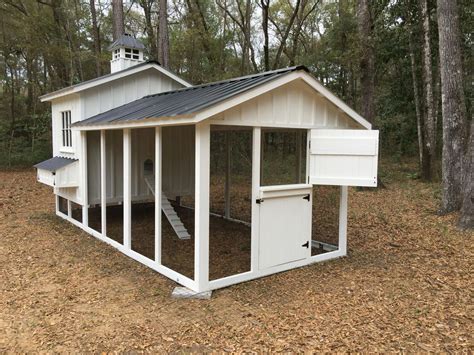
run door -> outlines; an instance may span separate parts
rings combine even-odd
[[[304,259],[310,256],[312,190],[311,185],[296,184],[298,185],[271,186],[261,187],[259,200],[260,212],[259,255],[259,269],[263,270],[271,267]]]

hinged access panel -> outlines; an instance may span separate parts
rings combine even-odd
[[[377,186],[378,146],[379,131],[375,130],[347,130],[343,129],[335,130],[316,130],[311,130],[310,144],[309,175],[309,183],[316,185],[364,186],[373,187]]]
[[[304,259],[310,256],[310,251],[309,242],[311,238],[311,213],[312,209],[311,194],[312,186],[304,184],[291,185],[269,186],[260,188],[259,209],[260,218],[259,239],[259,269],[264,270],[276,266]]]

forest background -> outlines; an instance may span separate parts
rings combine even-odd
[[[473,4],[468,0],[136,0],[0,0],[0,167],[30,166],[51,156],[51,114],[49,104],[40,102],[39,97],[43,94],[109,73],[110,54],[106,48],[123,32],[131,33],[146,45],[148,59],[156,60],[194,85],[294,65],[306,65],[316,78],[372,123],[381,133],[381,155],[396,160],[407,157],[418,160],[419,172],[413,178],[442,182],[440,212],[450,212],[462,209],[460,226],[473,227],[473,200],[472,103],[473,91]]]

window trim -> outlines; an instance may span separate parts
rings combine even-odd
[[[72,151],[73,149],[73,142],[71,124],[72,126],[71,110],[67,110],[65,111],[61,111],[61,151],[67,151],[65,152]]]

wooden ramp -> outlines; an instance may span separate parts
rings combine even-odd
[[[162,191],[161,198],[161,208],[172,227],[179,239],[184,240],[190,239],[190,235],[182,222],[168,199]],[[144,178],[147,185],[154,196],[155,194],[155,182],[154,175],[150,174],[146,174]]]

